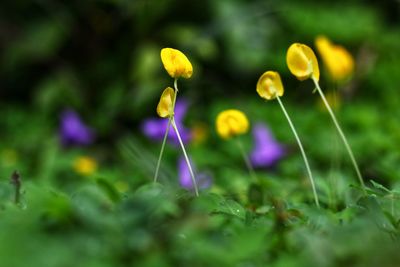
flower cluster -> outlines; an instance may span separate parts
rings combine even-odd
[[[156,109],[158,115],[162,118],[168,118],[168,120],[162,144],[154,178],[154,182],[157,182],[158,174],[165,144],[169,134],[170,126],[172,126],[176,134],[178,142],[181,147],[191,178],[195,193],[198,197],[198,188],[195,176],[192,168],[182,139],[175,118],[175,107],[178,91],[177,82],[179,78],[190,78],[193,73],[193,67],[188,59],[181,51],[171,48],[165,48],[161,50],[161,60],[164,67],[167,72],[174,80],[174,88],[168,87],[163,91]]]
[[[205,188],[210,186],[211,182],[210,176],[200,173],[195,176],[193,169],[185,150],[178,128],[181,128],[185,132],[182,122],[187,106],[176,100],[178,91],[177,82],[179,78],[190,78],[193,73],[193,68],[189,60],[181,51],[170,48],[163,48],[161,52],[161,60],[166,71],[174,80],[174,88],[168,86],[162,93],[156,110],[161,120],[147,120],[142,126],[143,132],[151,138],[163,141],[159,159],[156,170],[155,181],[156,181],[160,162],[170,126],[174,128],[177,143],[181,145],[184,156],[178,160],[179,180],[182,187],[189,189],[194,189],[197,195],[198,188]],[[235,139],[252,176],[255,177],[253,167],[268,167],[272,166],[285,155],[285,148],[277,142],[268,128],[262,123],[254,124],[253,132],[254,147],[248,158],[239,137],[249,131],[250,123],[245,113],[236,109],[227,109],[217,115],[215,125],[217,133],[222,139]],[[343,140],[358,174],[362,185],[362,179],[349,146],[325,97],[319,86],[320,72],[318,61],[316,56],[311,48],[304,44],[294,43],[287,49],[286,60],[289,71],[300,81],[311,79],[314,83]],[[298,144],[311,182],[316,205],[319,206],[318,195],[308,160],[298,134],[281,98],[284,94],[284,87],[279,72],[269,70],[263,73],[257,81],[256,91],[260,97],[266,100],[277,100],[286,118]],[[328,72],[332,79],[338,81],[345,79],[353,72],[354,64],[352,57],[343,47],[333,44],[325,37],[317,37],[316,42],[317,48],[326,66]]]

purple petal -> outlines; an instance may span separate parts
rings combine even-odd
[[[285,154],[285,150],[283,146],[275,140],[271,132],[265,125],[258,123],[253,127],[254,147],[250,155],[251,164],[255,167],[270,167],[282,158]]]
[[[75,145],[82,145],[82,146],[91,144],[94,140],[94,134],[93,130],[84,124],[77,113],[72,110],[65,110],[61,115],[61,119],[59,131],[60,135],[61,142],[64,146]]]
[[[264,144],[266,145],[270,143],[274,143],[276,142],[272,134],[268,128],[264,125],[260,123],[257,123],[253,128],[253,137],[255,141],[256,144]]]
[[[168,119],[156,118],[149,118],[151,119],[146,119],[143,123],[141,127],[143,134],[149,138],[156,141],[161,141],[163,140],[168,123]],[[175,107],[175,115],[174,115],[177,128],[178,128],[183,143],[186,144],[191,141],[191,131],[183,125],[183,121],[186,111],[188,107],[188,102],[184,100],[178,100]],[[168,141],[174,144],[179,145],[179,141],[177,135],[171,124],[168,136]]]
[[[186,144],[190,142],[191,138],[191,132],[188,128],[184,127],[182,123],[178,121],[176,121],[176,126],[178,130],[183,143]],[[169,140],[176,144],[179,144],[179,141],[175,130],[171,127],[169,135]]]
[[[177,100],[175,107],[175,111],[174,116],[176,121],[178,122],[182,122],[186,114],[187,110],[189,106],[189,102],[184,99],[179,99],[181,100]]]
[[[168,123],[168,119],[148,119],[146,120],[145,120],[141,127],[142,131],[145,135],[151,139],[156,140],[162,140],[164,136]]]
[[[184,157],[180,157],[178,161],[179,182],[182,187],[190,190],[194,189],[194,188],[192,180],[188,166]],[[196,173],[195,168],[192,162],[191,163],[192,167],[195,174],[196,183],[197,183],[199,189],[205,189],[209,188],[212,184],[212,180],[211,176],[206,174],[207,173]]]

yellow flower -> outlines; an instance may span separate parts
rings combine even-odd
[[[323,61],[326,66],[328,73],[333,80],[337,81],[341,81],[348,77],[353,73],[354,69],[354,60],[351,54],[342,46],[333,44],[329,39],[324,36],[318,36],[315,41],[316,47]]]
[[[276,96],[282,96],[284,92],[284,90],[281,79],[279,73],[272,71],[268,71],[263,74],[262,74],[257,83],[257,92],[260,96],[262,98],[269,100],[276,98]]]
[[[247,118],[245,114],[239,110],[233,109],[229,109],[219,113],[216,120],[216,125],[217,133],[223,138],[227,139],[233,136],[243,134],[247,132],[249,127],[249,123]]]
[[[163,48],[161,51],[161,59],[165,69],[172,78],[178,78],[182,77],[185,78],[189,78],[191,77],[193,72],[193,68],[190,62],[186,56],[180,51],[175,49],[169,48]]]
[[[173,101],[175,92],[173,91],[175,90],[170,87],[167,87],[163,92],[160,98],[160,100],[157,106],[157,113],[160,117],[164,118],[173,116],[174,112],[173,107]]]
[[[192,140],[194,144],[201,144],[205,142],[208,136],[209,132],[209,130],[206,124],[202,123],[196,123],[192,128],[191,130]]]
[[[96,171],[98,167],[96,160],[94,158],[86,156],[79,156],[74,162],[73,167],[75,171],[79,174],[86,176],[89,176],[96,172]]]
[[[295,43],[290,46],[288,50],[286,59],[288,67],[291,73],[295,76],[300,80],[305,80],[309,78],[319,81],[320,72],[319,71],[318,62],[316,57],[312,49],[306,45],[298,43]]]
[[[12,166],[16,164],[17,164],[18,160],[18,152],[13,149],[5,149],[1,151],[1,162],[3,166]]]

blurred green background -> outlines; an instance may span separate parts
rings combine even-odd
[[[400,3],[394,0],[374,1],[351,0],[331,1],[246,0],[190,1],[166,0],[91,0],[85,1],[17,0],[0,2],[0,230],[0,267],[35,266],[108,266],[292,266],[386,266],[398,266],[391,252],[398,248],[381,241],[380,231],[369,218],[398,207],[386,198],[397,195],[397,190],[371,194],[383,198],[364,205],[382,205],[380,212],[357,217],[360,212],[345,208],[354,207],[357,182],[353,168],[328,115],[322,106],[311,81],[300,82],[289,73],[285,60],[287,48],[294,42],[305,43],[315,50],[314,39],[321,34],[346,48],[354,57],[356,69],[350,79],[343,83],[330,81],[319,55],[322,89],[341,103],[335,111],[353,149],[366,183],[373,180],[386,188],[399,188],[400,144],[400,110],[398,106],[400,79]],[[191,103],[183,124],[189,129],[201,129],[201,141],[189,143],[187,149],[198,169],[205,170],[213,176],[213,186],[199,199],[193,200],[185,190],[179,189],[176,166],[180,150],[168,144],[162,164],[161,187],[149,188],[161,144],[146,137],[140,127],[144,120],[156,116],[155,110],[162,90],[173,83],[161,64],[160,49],[170,46],[183,51],[193,64],[194,73],[191,79],[179,81],[179,97]],[[238,108],[246,113],[251,123],[262,122],[267,124],[279,142],[288,147],[288,154],[272,168],[257,170],[257,175],[269,183],[260,189],[284,202],[290,219],[282,224],[280,212],[271,213],[269,200],[253,203],[249,194],[250,178],[237,147],[217,137],[214,127],[216,115],[225,108]],[[298,203],[313,204],[302,161],[291,131],[277,103],[263,101],[255,91],[258,78],[266,70],[277,70],[281,75],[285,89],[283,100],[298,130],[315,174],[323,205],[330,208],[323,211],[310,210]],[[61,113],[68,108],[76,111],[95,132],[94,144],[86,146],[65,147],[60,144]],[[23,181],[23,197],[19,209],[12,204],[13,189],[8,180],[15,169],[21,173]],[[88,176],[78,172],[74,164],[82,155],[96,161],[96,171]],[[254,144],[250,133],[242,137],[247,152]],[[367,244],[347,243],[349,239],[372,240]],[[338,221],[353,222],[344,229],[339,229]],[[390,235],[398,242],[398,229],[394,226]],[[206,217],[210,210],[227,216]],[[299,218],[289,212],[291,208],[301,210]],[[396,213],[391,212],[393,225],[399,225]],[[265,209],[255,215],[249,207]],[[378,252],[373,242],[385,244]],[[371,254],[379,260],[371,262]],[[241,212],[232,215],[232,208]],[[83,259],[75,263],[77,255]]]

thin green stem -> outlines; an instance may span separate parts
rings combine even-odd
[[[293,133],[300,149],[302,156],[304,160],[312,188],[316,205],[320,208],[318,196],[315,185],[314,181],[309,164],[306,155],[299,137],[295,128],[283,104],[279,96],[276,96],[276,100],[277,99],[279,104],[283,111]]]
[[[338,187],[338,177],[335,172],[336,171],[341,168],[340,167],[340,162],[339,151],[338,146],[339,138],[336,133],[332,133],[334,134],[332,138],[333,139],[332,146],[332,155],[329,174],[328,178],[329,186],[329,206],[333,211],[337,211]],[[334,83],[333,88],[333,98],[334,104],[337,108],[338,103],[337,94],[337,85],[338,84]]]
[[[156,167],[156,171],[154,177],[154,183],[158,182],[157,181],[159,170],[165,146],[169,132],[170,127],[171,123],[171,118],[169,118],[169,119],[166,130],[163,140],[159,156]]]
[[[322,99],[334,123],[345,146],[356,172],[364,194],[366,194],[366,191],[364,182],[360,171],[358,167],[358,165],[356,161],[350,146],[338,122],[332,110],[323,93],[320,87],[318,81],[314,80],[313,78],[314,85],[315,83],[316,88]]]
[[[198,189],[194,174],[188,157],[183,143],[181,138],[177,127],[175,121],[173,117],[171,120],[172,126],[174,129],[178,138],[179,142],[183,152],[187,165],[188,166],[191,177],[195,192],[196,196],[199,196]]]
[[[238,136],[236,139],[236,143],[240,151],[247,168],[250,174],[250,175],[254,181],[258,181],[258,179],[255,173],[253,166],[252,166],[250,161],[246,153],[242,143]]]
[[[169,132],[171,124],[171,120],[172,118],[170,117],[168,122],[165,134],[163,138],[163,140],[159,156],[156,167],[156,171],[154,177],[154,183],[158,182],[157,181],[159,170],[165,146]],[[177,78],[175,78],[174,81],[174,87],[175,91],[172,105],[173,109],[174,112],[175,108],[175,107],[178,90],[177,83]]]

